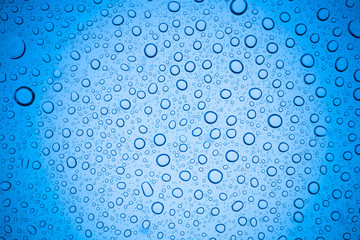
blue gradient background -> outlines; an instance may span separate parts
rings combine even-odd
[[[360,3],[356,1],[247,1],[246,12],[238,16],[230,11],[231,1],[178,1],[180,8],[177,12],[170,11],[173,1],[1,1],[0,10],[0,101],[1,105],[0,124],[0,239],[281,239],[360,239],[359,228],[360,201],[359,188],[359,131],[360,101],[359,39]],[[16,90],[23,86],[29,87],[36,95],[31,106],[21,106],[16,101]],[[217,184],[211,183],[208,174],[213,168],[222,172],[222,180]],[[145,55],[144,48],[150,43],[157,45],[157,55],[151,59]],[[234,73],[229,66],[231,60],[240,60],[244,66],[240,74]],[[277,128],[271,128],[268,117],[273,114],[280,116],[283,123]],[[161,168],[155,159],[161,154],[169,154],[170,164]],[[306,67],[300,60],[305,53],[314,57],[314,66]],[[212,124],[207,123],[205,116],[208,111],[216,112],[217,120]],[[157,146],[154,136],[160,133],[166,137],[165,145]],[[254,35],[257,40],[255,47],[247,47],[245,37]],[[236,151],[239,157],[234,161],[228,161],[225,154],[230,150]],[[254,144],[247,145],[243,138],[248,132],[255,136]],[[318,12],[325,7],[330,15],[326,20],[319,19]],[[112,21],[117,14],[123,16],[124,22],[116,27]],[[306,84],[303,77],[312,73],[317,79],[311,84]],[[157,201],[163,205],[163,211],[157,215],[152,208]],[[202,31],[195,27],[198,20],[206,21],[206,29]],[[319,191],[312,195],[309,191],[312,182],[318,183]],[[275,26],[267,31],[264,18],[271,18]],[[177,80],[187,81],[187,88],[183,91],[177,87]],[[235,201],[243,202],[243,208],[236,212],[232,207]],[[254,87],[262,93],[259,100],[250,93]],[[282,22],[280,15],[286,11],[291,20]],[[269,42],[278,45],[275,53],[269,52]],[[195,71],[188,71],[186,65],[191,60],[195,65]],[[222,45],[222,52],[216,53],[212,47],[217,43]],[[175,197],[173,191],[180,187],[183,193],[180,198]],[[216,128],[222,133],[218,139],[210,133]],[[225,89],[232,91],[227,99],[220,94]],[[230,114],[237,118],[236,124],[228,124]],[[346,58],[347,68],[342,72],[343,63],[335,61]],[[177,51],[183,53],[182,61],[175,61]],[[204,61],[211,61],[211,69],[203,68]],[[206,164],[200,163],[199,155],[207,156]],[[130,102],[130,108],[121,106],[123,99]],[[160,31],[162,22],[169,26],[165,32]],[[295,105],[300,96],[305,103],[300,106]],[[286,46],[290,38],[296,43],[293,47]],[[184,179],[184,171],[190,172],[190,180]],[[145,141],[145,146],[139,150],[138,141]],[[259,56],[263,56],[265,62],[258,65]],[[197,128],[202,130],[199,137],[193,131]],[[18,99],[26,101],[26,95],[18,95]],[[236,137],[229,137],[230,131],[236,131]],[[298,205],[295,199],[302,199],[303,206]],[[178,66],[180,74],[174,73],[174,66]],[[304,34],[299,32],[304,25],[307,29]],[[73,58],[75,50],[81,59]],[[168,108],[163,105],[167,100],[171,103]],[[321,137],[315,129],[324,130]],[[194,34],[186,34],[191,27]],[[101,64],[97,69],[94,59]],[[270,174],[275,167],[277,174]],[[141,28],[139,37],[135,32]],[[249,117],[255,111],[257,116]]]

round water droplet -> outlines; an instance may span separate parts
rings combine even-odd
[[[180,188],[175,188],[174,190],[173,188],[172,195],[177,198],[181,198],[183,195],[183,190]]]
[[[242,208],[243,210],[244,204],[242,201],[239,200],[235,202],[231,205],[233,206],[231,207],[234,212],[237,212],[241,210]]]
[[[326,8],[321,8],[317,13],[317,18],[321,21],[325,21],[329,18],[330,14],[330,11]]]
[[[66,161],[68,167],[71,168],[75,168],[77,165],[77,161],[75,157],[71,156],[72,157],[68,157]]]
[[[164,134],[156,134],[154,137],[154,142],[157,146],[161,146],[165,144],[166,140],[166,138]]]
[[[160,202],[156,202],[152,204],[151,208],[152,212],[158,215],[162,213],[164,209],[164,205]]]
[[[178,12],[180,10],[180,6],[181,7],[179,2],[175,1],[171,1],[170,3],[169,1],[168,8],[171,12]]]
[[[170,163],[170,159],[169,155],[165,154],[161,154],[157,156],[156,160],[157,164],[161,167],[165,167],[166,166]]]
[[[277,169],[275,167],[271,166],[267,168],[267,174],[272,177],[276,175],[277,173]]]
[[[356,101],[360,101],[360,88],[358,88],[354,90],[353,95],[353,96]]]
[[[135,139],[134,144],[135,148],[139,150],[144,148],[146,144],[144,139],[140,138],[136,138],[138,139]]]
[[[216,122],[218,117],[216,113],[212,111],[209,111],[205,113],[204,118],[205,122],[209,124],[212,124]]]
[[[123,24],[124,20],[123,16],[119,15],[117,15],[113,18],[112,23],[116,26],[121,26],[119,25]]]
[[[261,98],[262,94],[262,91],[258,88],[252,88],[251,90],[250,88],[249,95],[253,100],[257,100]]]
[[[247,1],[245,0],[233,0],[230,5],[230,9],[233,14],[237,15],[241,15],[245,13],[247,9]]]
[[[217,184],[221,182],[223,178],[223,176],[222,172],[216,169],[213,169],[209,171],[208,176],[209,181],[214,184]]]
[[[314,131],[315,135],[319,137],[323,137],[327,135],[327,129],[323,126],[316,126],[314,129]]]
[[[42,110],[47,114],[49,114],[53,112],[54,110],[54,104],[52,102],[48,101],[47,101],[45,102],[44,102],[42,106]]]
[[[247,133],[243,136],[243,142],[247,145],[251,145],[255,142],[255,138],[254,134],[253,134],[249,132]]]
[[[268,122],[269,126],[271,126],[273,128],[277,128],[281,126],[282,124],[282,119],[279,115],[275,114],[273,114],[268,117]]]
[[[229,63],[229,67],[232,72],[236,74],[240,74],[244,69],[244,67],[241,61],[237,60],[233,60]]]
[[[230,162],[235,162],[239,159],[239,155],[237,151],[233,150],[229,150],[225,155],[226,160]]]
[[[335,66],[336,70],[340,72],[344,72],[348,67],[348,62],[346,58],[344,57],[340,57],[338,58],[337,58],[335,62]]]
[[[0,190],[4,191],[8,191],[12,186],[12,184],[8,181],[2,181],[0,184]]]
[[[309,193],[314,195],[318,193],[320,189],[320,185],[316,182],[312,181],[314,182],[309,183],[308,188]]]
[[[298,211],[294,213],[293,217],[294,221],[300,223],[304,221],[304,217],[302,213]]]
[[[314,57],[310,54],[304,54],[301,58],[301,63],[304,67],[309,68],[313,67],[315,63]]]
[[[306,74],[304,77],[304,81],[306,84],[310,84],[314,83],[316,79],[315,75],[311,74]]]
[[[230,98],[232,94],[230,90],[228,89],[223,89],[222,91],[221,89],[220,96],[222,99],[226,99]]]
[[[146,45],[144,49],[144,52],[147,57],[152,58],[156,56],[157,54],[157,48],[155,44],[150,43]]]
[[[353,20],[349,22],[348,26],[348,30],[351,35],[356,38],[360,38],[360,19],[356,20]]]
[[[21,39],[13,36],[6,39],[6,50],[11,59],[18,59],[22,57],[25,54],[26,48],[25,42]]]
[[[257,42],[257,38],[253,35],[249,35],[245,37],[245,44],[248,48],[252,48],[256,46]]]
[[[34,102],[35,98],[35,94],[32,89],[28,88],[30,87],[22,86],[16,90],[14,94],[14,98],[16,102],[17,103],[22,106],[29,106]]]
[[[262,20],[262,25],[264,28],[264,29],[268,30],[272,30],[274,28],[275,24],[273,20],[271,18],[267,17]]]

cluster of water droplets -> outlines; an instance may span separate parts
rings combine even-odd
[[[2,0],[0,7],[1,54],[0,67],[1,106],[0,125],[1,166],[0,183],[0,239],[279,239],[359,239],[359,193],[360,151],[359,136],[360,96],[359,40],[360,36],[359,3],[352,0],[330,2],[256,1],[241,0],[223,1],[200,0],[190,1],[42,1],[22,2]]]

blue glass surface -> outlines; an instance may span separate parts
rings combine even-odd
[[[0,239],[48,239],[152,239],[341,240],[360,239],[360,120],[360,2],[355,0],[324,1],[217,0],[132,0],[26,1],[0,0]]]

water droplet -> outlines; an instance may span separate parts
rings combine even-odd
[[[17,103],[22,106],[29,106],[34,102],[35,98],[35,94],[32,89],[28,88],[30,87],[22,86],[16,90],[14,94],[14,98],[16,102]]]
[[[312,181],[314,182],[309,183],[308,188],[309,193],[314,195],[318,193],[320,189],[320,185],[316,182]]]
[[[217,184],[221,182],[223,178],[223,176],[222,172],[216,169],[213,169],[209,171],[208,176],[209,181],[214,184]]]
[[[360,38],[360,20],[353,20],[349,22],[348,26],[348,30],[351,35],[356,38]]]
[[[314,57],[310,54],[304,54],[301,58],[301,63],[304,67],[309,68],[313,67],[315,63]]]
[[[112,19],[112,23],[116,26],[119,26],[123,24],[124,23],[124,19],[122,15],[117,15]]]
[[[237,15],[241,15],[245,13],[247,9],[247,4],[246,0],[232,0],[231,4],[230,5],[230,9],[233,14]]]
[[[11,36],[13,37],[8,37],[6,41],[6,50],[8,54],[11,59],[18,59],[22,57],[25,54],[26,48],[25,42],[21,39],[17,37]]]
[[[166,154],[161,154],[157,156],[156,160],[157,164],[161,167],[163,167],[167,166],[170,162],[170,157]]]
[[[212,111],[209,111],[205,113],[204,118],[205,122],[209,124],[214,124],[217,120],[218,117],[216,113]]]
[[[268,122],[269,126],[271,126],[273,128],[279,128],[282,124],[282,119],[279,115],[275,114],[273,114],[268,117]]]
[[[152,204],[151,209],[153,213],[158,215],[162,213],[164,209],[164,205],[160,202],[156,202]]]
[[[157,54],[157,48],[155,44],[150,43],[146,45],[144,49],[145,55],[150,58],[152,58],[156,56]]]
[[[241,61],[237,60],[232,60],[229,65],[230,70],[234,73],[237,74],[241,73],[242,71],[243,73],[244,67]]]
[[[181,7],[179,2],[175,1],[171,1],[170,3],[169,1],[168,7],[169,11],[174,12],[178,12],[180,10],[180,6]]]

